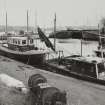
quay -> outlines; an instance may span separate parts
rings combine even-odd
[[[67,92],[67,99],[68,105],[104,105],[105,103],[105,86],[100,85],[80,80],[70,77],[68,77],[57,74],[43,70],[33,67],[29,65],[24,64],[14,60],[1,56],[0,57],[0,73],[4,73],[10,75],[10,76],[15,78],[21,81],[28,87],[28,82],[29,76],[31,76],[33,74],[39,73],[46,77],[51,85],[56,87]],[[20,93],[15,90],[13,90],[5,86],[0,82],[0,104],[7,105],[34,105],[34,101],[36,101],[28,94],[24,94]]]

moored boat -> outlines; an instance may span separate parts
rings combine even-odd
[[[96,57],[92,57],[88,56],[90,57],[73,56],[68,56],[70,57],[65,57],[59,60],[60,61],[56,60],[50,61],[49,60],[48,65],[50,65],[50,69],[51,67],[53,68],[53,72],[54,72],[60,73],[64,75],[76,77],[76,78],[90,81],[91,82],[97,83],[105,85],[105,60],[102,58]],[[55,71],[54,70],[55,67]]]
[[[8,37],[7,39],[7,43],[1,44],[0,47],[0,55],[2,55],[16,60],[21,61],[28,64],[33,65],[40,65],[44,62],[46,53],[47,52],[42,49],[37,48],[39,47],[35,47],[34,43],[34,39],[33,38],[29,36],[26,36],[22,35],[24,36],[20,36]]]
[[[31,65],[36,66],[43,65],[44,61],[45,62],[46,58],[46,54],[48,51],[44,50],[46,49],[40,48],[38,47],[40,46],[35,46],[35,40],[40,37],[40,40],[45,42],[45,43],[47,47],[51,47],[52,50],[55,50],[52,44],[49,40],[44,34],[40,28],[38,27],[36,27],[38,30],[37,36],[39,37],[35,37],[35,35],[31,35],[31,33],[29,31],[28,16],[28,10],[27,12],[27,31],[25,34],[24,31],[21,30],[20,34],[16,34],[14,37],[14,35],[8,36],[7,25],[7,12],[6,15],[6,33],[5,31],[7,38],[6,43],[4,43],[0,44],[0,55],[1,55],[17,60],[25,63]]]

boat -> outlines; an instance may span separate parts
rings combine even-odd
[[[56,31],[56,33],[52,32],[49,36],[50,38],[54,38],[54,34],[55,35],[57,39],[71,39],[69,38],[75,39],[79,39],[83,38],[84,40],[91,41],[98,41],[99,39],[98,35],[96,34],[98,34],[97,31],[98,30],[81,30],[83,29],[79,30],[80,29],[76,30],[72,29],[66,29],[68,30],[64,30]],[[82,34],[83,34],[83,35],[82,36]]]
[[[38,46],[35,46],[35,37],[33,35],[30,35],[30,33],[29,33],[29,28],[28,28],[28,11],[27,11],[27,33],[23,33],[22,31],[21,35],[19,35],[18,34],[14,36],[13,34],[12,36],[7,36],[7,39],[5,43],[0,44],[0,55],[2,55],[23,62],[30,65],[33,65],[33,66],[39,66],[39,65],[43,65],[44,62],[45,62],[46,59],[46,54],[48,51],[46,51],[45,49],[42,48],[40,48]],[[38,30],[38,35],[39,35],[41,41],[44,41],[47,47],[51,47],[52,50],[54,50],[52,43],[49,40],[44,34],[42,31],[40,27],[37,27]],[[6,17],[7,17],[7,14],[6,14]],[[7,21],[7,18],[6,18],[6,21]],[[7,22],[6,22],[6,25],[7,25]],[[6,29],[7,29],[7,26],[6,26]],[[7,30],[6,33],[7,33]]]
[[[49,67],[49,71],[50,71],[61,74],[66,76],[70,76],[75,77],[75,78],[84,80],[89,81],[91,82],[100,84],[105,85],[105,59],[103,57],[101,58],[97,56],[82,56],[82,38],[81,41],[81,55],[73,55],[65,57],[60,54],[58,54],[62,56],[58,56],[58,58],[50,60],[49,59],[46,65],[50,66]],[[103,40],[103,43],[101,42],[102,45],[105,45],[105,37],[103,36],[101,40]],[[104,46],[103,48],[105,48]],[[98,36],[99,38],[99,35]],[[101,52],[100,53],[101,55]]]
[[[35,46],[34,40],[35,42],[35,37],[29,34],[22,34],[24,35],[8,36],[7,38],[7,42],[5,43],[0,44],[0,55],[1,55],[17,60],[25,63],[31,65],[36,66],[43,65],[43,62],[44,64],[46,60],[46,56],[49,51],[46,50],[42,48],[40,48],[37,46]],[[55,49],[50,41],[45,35],[41,29],[40,27],[36,28],[38,29],[38,34],[41,41],[45,42],[46,46],[50,48],[54,51],[55,51]]]
[[[105,62],[104,58],[95,57],[89,56],[85,57],[77,55],[77,57],[75,54],[74,56],[70,56],[59,59],[51,60],[53,61],[49,60],[47,65],[51,66],[50,67],[49,71],[50,70],[51,71],[52,69],[52,72],[58,73],[66,76],[70,76],[75,78],[85,80],[91,82],[100,84],[105,85]]]
[[[46,50],[45,52],[43,49],[39,49],[38,47],[35,47],[34,43],[34,39],[32,37],[26,36],[22,35],[24,36],[16,36],[8,37],[7,39],[7,43],[4,43],[0,45],[0,55],[2,55],[16,60],[21,61],[28,64],[33,65],[39,65],[43,63],[45,59]]]
[[[91,82],[100,84],[105,85],[105,59],[103,58],[102,58],[95,56],[83,56],[82,53],[82,38],[81,41],[81,55],[74,55],[66,56],[66,58],[63,54],[63,51],[58,51],[59,52],[54,54],[58,54],[58,56],[54,59],[49,59],[43,64],[45,65],[41,67],[42,69],[50,71],[56,73],[61,74],[66,76],[70,76],[80,79],[86,80]],[[57,51],[55,48],[54,50],[57,52]]]

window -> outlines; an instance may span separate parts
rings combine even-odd
[[[95,64],[85,63],[84,66],[85,70],[84,74],[92,77],[96,77],[96,65]]]
[[[100,73],[105,72],[105,68],[104,63],[99,63],[98,66],[98,72]]]
[[[13,43],[15,43],[15,39],[13,39]]]
[[[83,74],[85,76],[96,77],[96,71],[95,64],[91,64],[86,62],[76,61],[75,62],[72,66],[72,71],[73,71],[79,74]]]
[[[17,44],[17,40],[15,40],[15,44]]]
[[[26,44],[26,40],[24,40],[23,39],[22,44]]]
[[[17,40],[15,39],[13,39],[13,43],[16,44],[17,44]]]
[[[20,41],[18,39],[18,44],[20,44]]]
[[[33,39],[30,39],[30,44],[34,43],[33,42]]]

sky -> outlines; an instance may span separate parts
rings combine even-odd
[[[57,26],[84,26],[82,25],[89,26],[97,26],[101,19],[105,17],[105,0],[0,0],[0,25],[5,25],[5,15],[7,10],[8,18],[8,25],[17,26],[24,26],[28,23],[26,23],[27,10],[29,11],[29,26],[35,26],[37,19],[37,24],[42,27],[53,27],[54,14],[56,13],[57,21]]]

